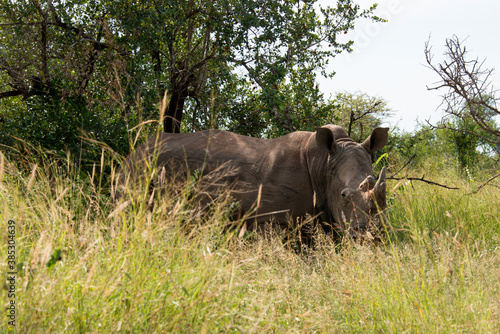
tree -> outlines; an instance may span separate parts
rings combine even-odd
[[[338,110],[335,121],[338,124],[343,126],[347,131],[350,137],[357,141],[362,141],[373,128],[380,126],[384,118],[388,117],[391,113],[391,111],[387,106],[387,102],[383,99],[369,96],[364,93],[352,93],[345,92],[341,93],[338,93],[334,101],[337,105]]]
[[[125,89],[116,87],[117,81],[125,81],[124,58],[131,54],[112,41],[108,28],[109,24],[103,4],[93,1],[17,1],[1,0],[0,5],[1,16],[0,36],[2,43],[0,50],[0,75],[2,82],[0,89],[0,99],[10,101],[2,103],[3,122],[0,135],[4,144],[10,143],[10,134],[55,150],[69,150],[75,155],[81,157],[82,145],[82,132],[106,142],[120,152],[125,152],[128,148],[127,128],[127,107],[132,104],[131,99],[124,104]],[[113,104],[113,94],[119,90],[122,99]],[[138,86],[128,82],[129,92]]]
[[[114,5],[125,34],[138,41],[144,51],[150,53],[158,77],[166,70],[168,81],[166,87],[171,95],[164,126],[164,132],[179,132],[187,98],[195,99],[197,108],[201,109],[201,103],[198,98],[208,80],[214,80],[214,73],[220,73],[219,68],[228,68],[247,77],[243,85],[257,85],[262,112],[266,113],[264,119],[292,132],[298,126],[290,114],[294,114],[293,106],[286,100],[288,87],[292,84],[294,73],[306,73],[314,79],[316,71],[324,71],[329,59],[343,51],[350,50],[351,41],[340,43],[337,36],[353,28],[355,21],[361,17],[369,17],[376,20],[381,20],[371,14],[375,7],[363,11],[349,0],[338,1],[335,8],[328,7],[318,12],[314,5],[315,1],[271,1],[253,0],[249,1],[217,0],[211,2],[178,0],[161,3],[154,1],[144,1],[131,7],[128,1],[119,1],[120,5]],[[140,24],[146,18],[160,28],[153,33]],[[314,84],[306,89],[314,90]]]
[[[500,115],[498,107],[499,99],[491,82],[492,69],[483,69],[484,62],[477,59],[470,60],[466,59],[468,51],[461,41],[456,36],[446,40],[446,60],[441,64],[434,64],[432,50],[427,41],[425,48],[425,54],[428,67],[440,76],[440,81],[434,86],[427,88],[431,90],[448,89],[443,95],[443,104],[445,115],[441,123],[437,127],[470,134],[494,145],[500,145],[500,130],[495,121],[495,117]],[[481,132],[465,128],[461,129],[446,121],[449,117],[459,119],[466,123],[471,121],[477,125]]]
[[[381,20],[372,15],[375,5],[368,10],[361,11],[359,6],[349,1],[338,1],[335,7],[320,8],[319,13],[315,8],[314,1],[295,2],[268,1],[254,13],[262,15],[259,25],[251,28],[242,26],[242,30],[246,35],[246,39],[232,56],[234,63],[246,69],[250,81],[258,86],[263,110],[269,123],[273,124],[275,128],[288,132],[303,128],[302,126],[308,123],[308,118],[325,109],[315,104],[313,100],[319,96],[315,82],[316,72],[321,71],[323,75],[333,76],[325,71],[329,60],[342,51],[349,51],[353,41],[341,42],[339,36],[352,29],[356,20],[362,17],[366,17],[376,20]],[[299,110],[293,102],[307,108]]]
[[[428,67],[438,75],[441,80],[435,85],[427,89],[432,90],[447,90],[443,95],[443,100],[442,104],[445,114],[440,124],[434,126],[434,128],[443,129],[452,132],[451,136],[454,140],[459,162],[463,169],[475,162],[478,154],[477,150],[480,145],[488,145],[494,148],[500,146],[500,130],[494,118],[500,115],[498,107],[499,99],[496,95],[496,91],[491,82],[492,69],[484,69],[484,62],[477,59],[467,59],[468,52],[462,41],[458,37],[454,36],[446,41],[445,61],[436,65],[433,61],[432,51],[428,41],[425,46],[425,54]]]
[[[10,99],[0,108],[4,120],[0,135],[12,134],[41,143],[48,147],[63,150],[68,149],[78,155],[82,145],[82,132],[109,143],[122,153],[127,151],[129,130],[142,121],[157,117],[159,104],[166,90],[170,95],[163,126],[165,131],[178,133],[183,125],[185,129],[212,126],[241,127],[241,123],[253,124],[251,132],[256,135],[266,134],[272,136],[303,128],[312,128],[317,115],[326,115],[327,111],[315,81],[317,71],[325,72],[327,62],[338,53],[350,50],[351,41],[340,42],[339,36],[352,29],[356,20],[363,17],[380,20],[372,14],[375,6],[363,11],[350,0],[339,0],[334,7],[318,8],[313,1],[286,0],[282,1],[254,0],[244,1],[228,0],[110,1],[106,0],[26,1],[0,0],[0,8],[4,14],[0,19],[0,79],[0,99]],[[188,122],[182,125],[185,114]],[[119,138],[122,143],[114,145]]]
[[[0,94],[0,98],[15,96],[22,96],[24,100],[34,96],[44,95],[57,98],[83,94],[89,83],[90,78],[95,68],[99,53],[109,48],[108,44],[101,42],[103,36],[104,20],[99,20],[95,26],[85,25],[76,26],[63,21],[52,2],[42,4],[38,0],[27,1],[4,1],[0,3],[1,9],[4,14],[2,18],[2,52],[0,56],[0,68],[5,81]],[[57,81],[65,81],[67,90],[63,91],[57,87]],[[61,5],[59,9],[62,13],[68,7]],[[60,61],[66,61],[65,67],[58,66]],[[69,67],[74,70],[68,72]]]
[[[198,96],[209,77],[213,79],[213,72],[220,66],[224,66],[223,59],[224,50],[230,47],[233,39],[230,25],[224,18],[225,7],[231,2],[223,1],[214,1],[174,0],[162,2],[150,1],[131,2],[127,0],[118,0],[107,6],[111,16],[115,21],[115,37],[129,49],[137,51],[143,59],[143,65],[151,69],[154,74],[154,86],[158,99],[162,98],[166,89],[169,94],[169,104],[166,110],[166,117],[163,124],[165,132],[179,132],[183,116],[184,106],[188,98],[193,98],[199,105]]]
[[[449,143],[457,160],[461,171],[471,172],[479,163],[481,155],[487,155],[494,151],[495,147],[490,142],[483,138],[492,138],[491,134],[485,131],[470,117],[458,117],[454,115],[450,115],[445,121],[439,125],[444,128],[441,130],[443,139]]]

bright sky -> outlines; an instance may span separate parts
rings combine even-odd
[[[418,121],[423,122],[429,119],[435,123],[441,119],[442,111],[438,108],[442,100],[439,96],[445,92],[428,91],[426,86],[430,86],[438,80],[437,74],[425,67],[424,46],[429,37],[436,62],[441,61],[446,38],[456,35],[462,40],[466,39],[464,44],[469,51],[469,58],[486,59],[485,68],[494,68],[500,65],[500,41],[498,35],[500,31],[500,0],[371,0],[356,0],[364,8],[368,8],[376,1],[379,5],[375,14],[388,20],[387,23],[362,22],[348,37],[355,42],[352,53],[339,55],[330,63],[336,74],[332,80],[320,78],[320,89],[324,92],[326,97],[342,91],[354,92],[358,91],[385,99],[395,115],[386,125],[399,127],[407,131],[414,130]],[[493,75],[493,86],[500,89],[500,68]],[[321,4],[332,4],[334,1],[320,0]]]

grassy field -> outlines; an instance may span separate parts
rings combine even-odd
[[[5,310],[14,299],[16,330],[20,333],[204,333],[225,332],[330,333],[334,332],[431,333],[499,333],[500,327],[500,189],[488,186],[475,194],[470,194],[480,182],[435,175],[440,181],[457,186],[461,190],[450,190],[422,183],[407,184],[390,181],[388,185],[389,208],[387,212],[388,236],[378,243],[358,243],[348,240],[335,244],[326,239],[318,241],[316,248],[299,251],[279,238],[246,235],[238,237],[238,231],[226,231],[227,207],[222,203],[213,206],[209,215],[200,216],[186,194],[166,196],[149,211],[141,198],[121,205],[113,205],[99,167],[87,177],[79,177],[72,164],[46,165],[26,162],[23,166],[17,166],[0,156],[0,227],[2,231],[0,267],[3,277],[8,276],[8,220],[15,220],[16,266],[15,298],[8,298],[10,285],[4,281],[0,299]],[[0,332],[11,332],[8,308],[0,318]],[[103,165],[109,164],[103,156]]]

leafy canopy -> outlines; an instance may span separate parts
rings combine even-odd
[[[167,90],[169,102],[163,128],[168,131],[189,131],[211,127],[233,129],[246,134],[276,136],[295,130],[310,129],[332,118],[333,107],[325,102],[316,82],[318,73],[332,77],[334,72],[327,72],[328,62],[340,52],[349,51],[353,42],[339,37],[352,30],[357,20],[364,18],[382,21],[372,14],[376,6],[363,10],[351,0],[338,0],[333,6],[323,8],[314,1],[219,0],[207,1],[192,0],[146,1],[116,0],[20,1],[0,0],[0,36],[2,43],[0,50],[0,100],[0,134],[3,142],[8,142],[11,135],[57,150],[69,150],[76,156],[82,157],[83,143],[81,137],[89,137],[105,142],[120,153],[128,152],[130,143],[136,140],[137,125],[152,119],[158,119],[160,102]],[[149,132],[147,127],[140,135],[145,137]]]

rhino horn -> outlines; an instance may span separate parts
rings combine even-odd
[[[378,204],[381,209],[385,209],[386,203],[386,169],[384,166],[375,185],[373,189],[374,194]]]

